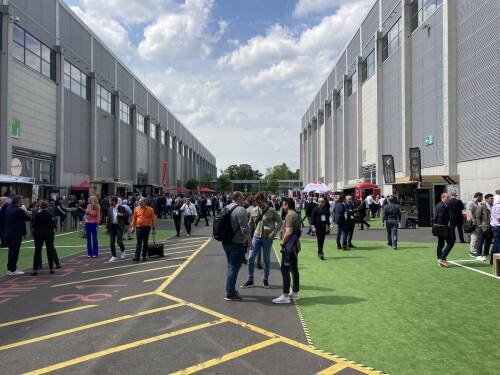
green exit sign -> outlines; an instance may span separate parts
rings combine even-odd
[[[20,122],[18,119],[14,119],[13,118],[11,127],[12,133],[12,137],[17,138],[21,137],[20,136]]]
[[[366,149],[363,149],[362,152],[362,160],[363,162],[366,161]]]
[[[425,144],[426,146],[434,144],[433,143],[433,136],[431,135],[427,136],[425,138]]]

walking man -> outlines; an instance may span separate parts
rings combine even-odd
[[[137,238],[135,256],[131,261],[139,262],[142,249],[142,260],[146,262],[148,251],[148,240],[150,232],[154,235],[156,234],[156,217],[153,209],[147,205],[147,198],[141,197],[139,202],[139,206],[135,207],[134,211],[131,234],[137,229]]]
[[[298,257],[301,247],[300,241],[301,229],[297,214],[295,211],[294,203],[293,199],[287,197],[283,199],[282,209],[286,214],[284,222],[285,229],[281,243],[282,260],[281,261],[281,270],[283,281],[283,294],[272,300],[273,303],[280,304],[289,304],[291,299],[298,300],[299,284]],[[292,293],[290,290],[290,273],[292,274],[293,284]]]
[[[401,220],[401,214],[399,206],[393,203],[394,198],[390,195],[387,199],[388,204],[385,205],[383,210],[382,217],[386,222],[387,238],[387,245],[397,251],[398,233],[398,227]]]
[[[191,232],[191,224],[196,216],[197,214],[196,206],[192,203],[190,198],[187,198],[185,203],[183,204],[181,208],[181,212],[184,212],[184,225],[187,233],[187,237],[189,237]]]
[[[206,225],[204,226],[209,226],[207,215],[207,199],[202,195],[200,203],[200,211],[195,222],[195,226],[197,226],[201,218],[204,218],[206,222]]]
[[[233,235],[231,241],[221,243],[226,254],[227,260],[226,294],[225,301],[239,301],[243,299],[236,290],[236,285],[237,277],[243,261],[246,251],[245,244],[248,243],[248,250],[252,250],[252,242],[250,232],[250,228],[248,223],[247,212],[242,205],[244,198],[242,192],[236,191],[232,193],[232,202],[227,206],[228,210],[232,210],[230,214],[230,223]]]
[[[118,201],[117,197],[111,197],[109,201],[109,207],[107,215],[105,234],[110,234],[110,245],[112,256],[109,261],[112,262],[116,260],[116,253],[115,242],[116,240],[121,251],[121,259],[125,259],[126,254],[125,251],[125,247],[123,243],[123,236],[125,228],[129,222],[129,215],[123,205],[118,205]]]
[[[313,209],[311,217],[312,230],[316,235],[317,242],[318,246],[318,257],[322,260],[324,260],[324,254],[323,250],[324,242],[327,230],[330,224],[330,214],[329,210],[325,205],[325,198],[321,196],[318,200],[318,205]]]
[[[347,251],[351,249],[347,245],[347,240],[348,230],[346,218],[346,208],[344,202],[345,197],[342,193],[336,202],[334,211],[335,215],[334,219],[336,224],[338,228],[336,237],[337,249]],[[342,237],[342,243],[340,242]]]
[[[316,205],[316,204],[313,200],[313,196],[308,196],[307,199],[305,208],[305,212],[308,222],[308,229],[307,234],[311,236],[314,236],[312,229],[312,221],[311,216],[312,218],[312,212]]]
[[[27,235],[26,228],[26,222],[29,222],[31,219],[21,207],[23,204],[23,198],[20,196],[15,196],[13,199],[11,204],[7,207],[5,215],[5,222],[4,233],[8,248],[8,262],[7,267],[8,271],[8,275],[13,276],[23,275],[24,271],[17,270],[17,263],[22,240],[23,236]]]
[[[458,230],[459,238],[461,243],[465,243],[463,228],[462,229],[463,221],[463,216],[462,212],[464,208],[464,204],[461,200],[457,198],[457,192],[451,193],[451,198],[449,203],[450,219],[450,225],[452,238],[455,243],[456,241],[456,229]]]
[[[41,266],[42,262],[42,251],[43,245],[45,242],[47,258],[49,266],[50,274],[54,274],[53,268],[54,262],[54,233],[57,226],[55,220],[48,211],[48,203],[45,201],[41,201],[39,206],[40,210],[34,214],[33,223],[33,232],[35,247],[32,276],[36,276],[38,270]]]
[[[255,202],[256,206],[250,211],[250,220],[249,225],[254,231],[252,242],[252,249],[249,253],[248,264],[248,275],[246,283],[241,288],[253,287],[254,283],[254,273],[255,259],[262,249],[264,261],[263,284],[264,288],[269,288],[270,260],[271,249],[273,240],[280,231],[283,224],[282,220],[274,208],[267,206],[264,194],[258,193],[255,197]]]
[[[449,226],[450,219],[449,212],[448,204],[450,200],[450,195],[447,193],[441,193],[441,201],[436,205],[434,222],[435,224],[444,225],[448,227],[447,236],[438,236],[437,252],[438,264],[444,267],[450,267],[448,262],[446,260],[454,245]],[[444,248],[445,242],[446,240],[446,248]]]

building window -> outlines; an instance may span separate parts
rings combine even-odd
[[[164,130],[160,130],[160,140],[162,145],[165,145],[166,143],[166,132]]]
[[[13,50],[12,54],[15,59],[52,80],[55,81],[55,54],[52,50],[30,34],[26,32],[16,24],[13,24]]]
[[[120,100],[120,120],[130,125],[130,106]]]
[[[363,167],[363,172],[364,182],[368,182],[376,184],[376,165],[374,164],[366,166]]]
[[[106,89],[99,84],[97,84],[97,106],[103,110],[114,115],[115,115],[114,105],[114,97],[111,92]]]
[[[157,137],[157,129],[155,124],[154,123],[150,123],[150,135],[152,139],[156,139]]]
[[[375,70],[375,51],[373,50],[362,63],[362,81],[363,83],[370,78],[374,74]]]
[[[411,32],[415,31],[418,27],[421,24],[431,16],[435,12],[437,8],[443,4],[443,0],[414,0],[411,4]]]
[[[90,78],[86,76],[83,72],[65,60],[64,63],[64,87],[79,96],[87,100],[90,100]]]
[[[182,153],[181,149],[181,145],[179,141],[176,142],[177,146],[177,151],[180,155]]]
[[[335,109],[340,109],[338,108],[342,107],[344,99],[344,88],[342,87],[335,95]]]
[[[328,120],[329,116],[330,118],[332,114],[332,101],[329,101],[325,106],[325,116]]]
[[[400,21],[399,19],[382,39],[382,61],[384,61],[393,53],[399,48],[400,44],[400,38],[401,32],[400,25]]]
[[[346,86],[347,96],[348,98],[354,94],[357,90],[357,72],[354,72],[348,80],[347,79]]]
[[[173,138],[169,133],[169,148],[172,149],[173,149]]]
[[[144,116],[140,115],[142,114],[137,113],[137,130],[139,130],[141,132],[145,133],[145,121]]]

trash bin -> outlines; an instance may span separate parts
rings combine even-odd
[[[399,228],[401,229],[405,229],[407,227],[408,211],[401,211],[401,220],[399,224]]]

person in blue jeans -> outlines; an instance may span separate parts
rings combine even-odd
[[[263,284],[264,288],[269,288],[270,260],[270,256],[273,240],[280,231],[283,225],[283,221],[274,208],[267,206],[264,194],[259,193],[254,197],[256,206],[251,211],[250,216],[249,225],[253,232],[252,245],[253,249],[249,252],[248,265],[248,276],[246,281],[242,288],[254,287],[254,277],[255,259],[262,249],[264,261]]]
[[[491,211],[490,225],[492,229],[493,235],[493,245],[490,257],[490,264],[493,264],[493,258],[495,253],[500,253],[500,191],[496,189],[493,204]]]
[[[97,240],[98,225],[100,218],[100,206],[96,196],[91,196],[89,199],[89,203],[87,206],[86,213],[85,232],[86,230],[87,247],[88,257],[93,258],[98,258],[98,238]]]
[[[399,206],[393,203],[394,199],[391,195],[387,199],[388,204],[384,206],[383,213],[383,219],[386,223],[387,237],[387,244],[395,250],[397,249],[398,235],[398,229],[399,223],[401,219],[401,214]]]
[[[238,273],[244,260],[246,242],[248,245],[248,250],[252,250],[252,245],[250,232],[250,228],[248,224],[247,211],[242,205],[244,199],[241,192],[235,191],[232,195],[232,203],[226,207],[231,210],[230,217],[231,232],[234,234],[231,240],[223,241],[222,245],[227,257],[227,263],[226,294],[225,301],[239,301],[243,299],[236,290],[236,284]]]

